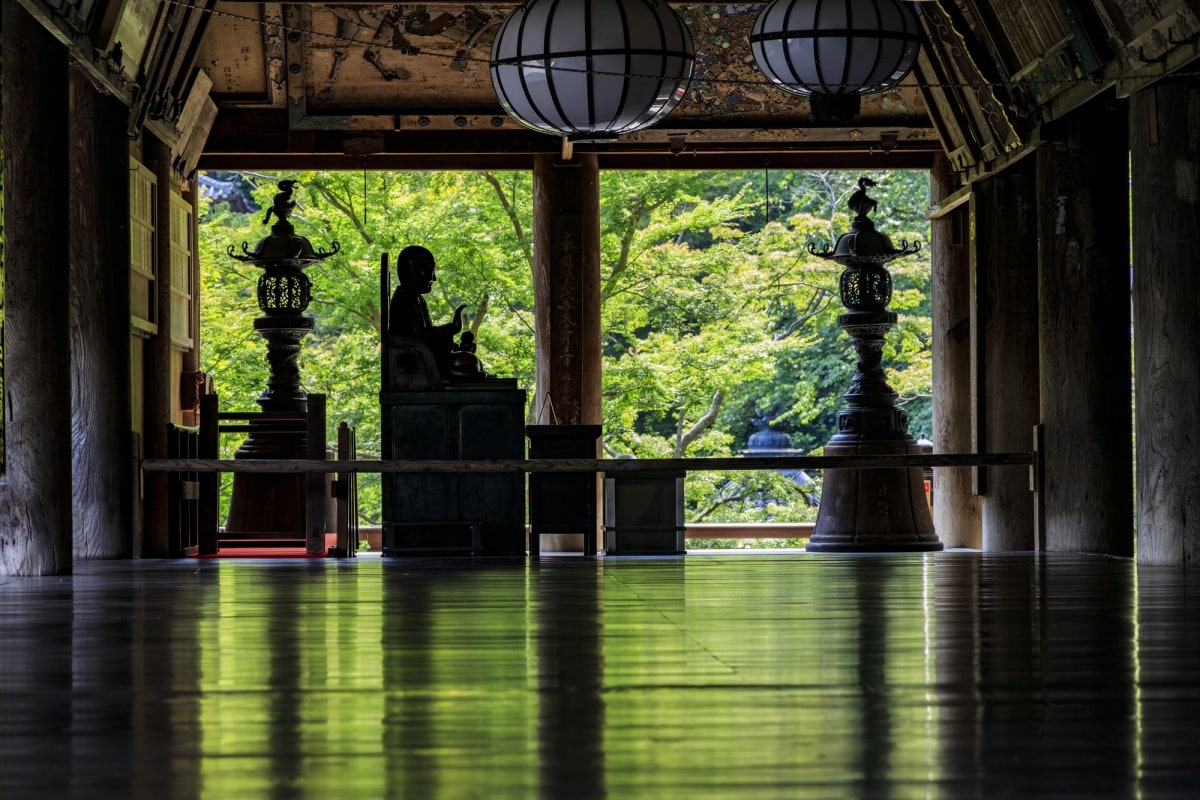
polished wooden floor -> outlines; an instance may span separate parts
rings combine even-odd
[[[81,564],[72,578],[0,579],[0,798],[739,798],[1200,797],[1200,571],[1140,568],[1119,558],[948,553],[906,556],[694,554],[671,559],[546,559],[542,561],[264,560],[97,562]]]

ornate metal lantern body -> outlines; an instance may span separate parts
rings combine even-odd
[[[294,203],[290,198],[296,182],[280,181],[280,190],[267,214],[265,222],[274,214],[276,219],[269,235],[259,240],[252,251],[243,242],[241,255],[236,254],[232,245],[226,251],[231,257],[263,269],[257,283],[257,301],[263,315],[255,319],[254,327],[267,342],[267,355],[270,372],[267,388],[257,400],[263,411],[303,413],[306,409],[306,394],[301,390],[298,363],[301,341],[312,329],[314,320],[304,315],[311,299],[311,281],[303,270],[338,252],[338,242],[333,243],[331,252],[315,251],[307,238],[297,235],[289,218]]]
[[[810,97],[815,117],[838,119],[857,115],[859,96],[888,90],[905,77],[914,65],[921,41],[915,14],[904,0],[774,0],[758,14],[750,38],[752,55],[758,67],[769,80],[783,90]]]
[[[895,405],[897,393],[889,386],[881,362],[886,337],[897,321],[897,315],[887,310],[893,283],[885,265],[893,259],[917,253],[920,245],[904,243],[896,249],[886,235],[878,232],[869,216],[877,204],[866,194],[873,181],[861,178],[858,191],[851,197],[850,207],[856,213],[850,232],[841,236],[833,250],[809,251],[843,265],[839,292],[847,312],[838,317],[838,325],[848,334],[857,355],[856,371],[837,416],[837,430],[825,448],[825,455],[868,455],[915,454],[923,452],[908,431],[908,415]],[[943,548],[935,533],[923,488],[923,471],[919,468],[831,469],[826,471],[817,522],[807,550],[834,552],[936,550]]]
[[[506,18],[495,37],[491,55],[491,78],[500,102],[513,118],[536,131],[575,139],[611,138],[653,125],[669,113],[686,94],[695,60],[691,36],[679,15],[660,0],[530,0]]]

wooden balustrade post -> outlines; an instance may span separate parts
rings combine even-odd
[[[325,540],[326,477],[324,473],[311,472],[306,477],[306,551],[310,554],[322,554],[326,553]],[[322,394],[307,394],[306,448],[306,458],[314,460],[324,460],[326,456],[326,396]]]
[[[204,471],[199,474],[199,527],[198,538],[200,555],[213,555],[218,552],[219,502],[220,473]],[[201,459],[217,459],[219,452],[219,397],[215,394],[203,394],[200,398],[200,409],[198,454]]]

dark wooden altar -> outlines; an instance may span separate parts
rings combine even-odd
[[[523,473],[395,473],[383,475],[383,556],[445,555],[525,555],[525,510]],[[526,396],[512,381],[495,379],[495,389],[485,386],[424,391],[386,391],[381,394],[383,459],[475,460],[524,458],[524,419]]]

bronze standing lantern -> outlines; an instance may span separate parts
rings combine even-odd
[[[297,235],[289,217],[295,204],[290,198],[297,182],[285,179],[279,183],[280,190],[265,217],[264,225],[274,213],[276,220],[269,235],[259,240],[253,250],[242,244],[243,255],[236,254],[232,245],[228,248],[228,256],[263,269],[257,283],[257,303],[263,315],[255,319],[254,328],[267,342],[267,356],[270,372],[266,389],[256,401],[264,412],[305,412],[307,394],[301,389],[298,363],[301,341],[313,329],[313,318],[304,315],[311,299],[311,281],[303,270],[337,253],[341,246],[335,241],[330,252],[315,250],[307,238]]]
[[[919,251],[919,245],[903,242],[897,250],[887,236],[878,231],[869,216],[877,204],[866,192],[875,182],[862,177],[848,204],[855,214],[850,231],[839,238],[833,250],[809,248],[813,254],[839,263],[845,268],[840,279],[840,298],[847,312],[838,316],[838,324],[849,336],[857,355],[856,372],[844,397],[846,404],[837,414],[837,431],[823,450],[827,456],[920,454],[923,450],[909,433],[907,413],[896,406],[897,394],[888,384],[881,362],[885,338],[897,322],[897,314],[886,310],[892,294],[892,280],[885,264]],[[922,468],[826,469],[817,521],[806,549],[817,552],[928,551],[941,549],[924,493]]]
[[[269,235],[260,239],[252,250],[243,242],[240,256],[230,244],[227,255],[263,270],[257,282],[257,302],[262,314],[254,320],[254,328],[266,341],[269,375],[266,388],[256,400],[264,416],[249,420],[247,437],[236,453],[238,459],[289,459],[306,457],[306,440],[303,421],[308,413],[308,396],[301,386],[298,360],[302,340],[312,331],[314,320],[305,314],[311,298],[311,281],[303,270],[337,253],[341,247],[334,241],[330,252],[315,250],[307,238],[297,235],[289,217],[296,203],[291,199],[297,182],[283,179],[263,222],[276,218]],[[302,533],[304,529],[304,475],[236,474],[226,532],[269,537],[279,533]]]

